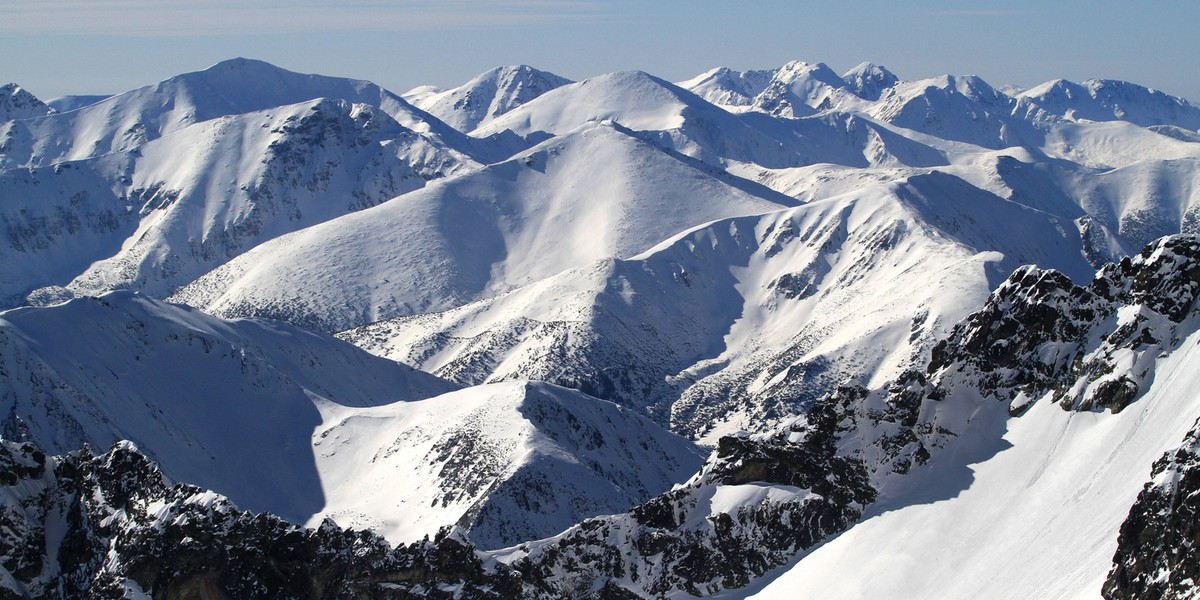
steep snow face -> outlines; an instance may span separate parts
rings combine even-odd
[[[206,121],[148,142],[132,152],[30,170],[0,172],[0,187],[6,191],[0,214],[9,233],[9,243],[0,250],[9,268],[0,279],[0,296],[10,306],[32,290],[45,286],[67,286],[74,292],[90,294],[127,287],[163,296],[265,240],[371,206],[475,163],[400,125],[376,107],[335,100],[320,100]]]
[[[394,542],[412,542],[435,534],[441,526],[456,524],[481,548],[498,548],[552,535],[588,517],[622,511],[664,491],[694,473],[704,456],[692,445],[633,412],[569,389],[542,383],[515,381],[479,386],[422,401],[363,410],[334,407],[314,437],[317,465],[328,493],[326,508],[311,521],[330,516],[343,526],[369,527]]]
[[[258,321],[223,321],[191,309],[162,303],[137,294],[118,292],[96,298],[78,299],[51,308],[22,308],[0,313],[0,413],[4,414],[3,437],[12,440],[29,440],[55,453],[80,446],[107,447],[122,439],[132,440],[159,459],[171,476],[224,492],[247,508],[271,511],[294,520],[305,520],[325,507],[328,498],[312,452],[313,435],[329,407],[366,407],[433,396],[454,389],[453,384],[393,362],[379,359],[337,340],[277,323]]]
[[[371,209],[263,244],[184,288],[174,298],[222,315],[271,315],[325,330],[337,330],[397,316],[447,309],[604,258],[631,256],[684,229],[722,217],[769,212],[783,206],[738,188],[746,182],[702,169],[608,124],[593,124],[546,142],[509,160],[432,185]]]
[[[15,83],[11,83],[0,86],[0,122],[44,116],[55,112],[55,110]]]
[[[762,428],[764,422],[793,414],[848,377],[879,383],[926,359],[930,340],[984,299],[992,285],[1021,263],[1057,264],[1083,280],[1092,272],[1077,249],[1079,241],[1071,222],[1007,202],[946,174],[932,173],[759,217],[722,220],[686,233],[633,260],[605,262],[561,274],[501,296],[445,312],[380,323],[341,334],[362,347],[467,384],[535,376],[640,407],[674,429],[692,436],[713,436],[739,428]]]
[[[571,83],[568,79],[523,65],[496,68],[480,75],[461,86],[444,91],[418,90],[405,94],[405,99],[448,124],[464,132],[469,132],[555,88]]]
[[[325,98],[372,105],[408,128],[440,138],[455,146],[469,145],[464,136],[409,104],[399,97],[369,82],[294,73],[260,61],[235,59],[219,63],[206,70],[172,77],[157,84],[129,91],[76,110],[20,122],[7,129],[0,141],[0,167],[37,166],[130,150],[199,122]]]

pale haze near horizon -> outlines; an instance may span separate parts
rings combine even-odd
[[[201,4],[170,0],[6,0],[0,4],[0,83],[14,81],[44,100],[68,94],[112,94],[239,56],[264,60],[290,70],[371,80],[398,93],[425,84],[451,88],[496,65],[527,64],[574,79],[635,68],[678,82],[717,66],[745,69],[775,68],[792,59],[826,63],[840,73],[865,60],[885,65],[906,80],[946,74],[979,75],[993,85],[1030,86],[1061,77],[1079,82],[1091,78],[1121,79],[1200,101],[1200,73],[1194,27],[1200,20],[1199,2],[1169,0],[1152,3],[1062,1],[954,2],[858,1],[830,5],[812,2],[611,1],[529,0],[485,2],[465,0],[398,2],[363,0],[340,4],[310,1],[218,0]]]

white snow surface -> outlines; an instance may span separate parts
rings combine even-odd
[[[984,300],[992,287],[1018,264],[1033,263],[1059,268],[1084,281],[1091,272],[1082,255],[1070,251],[1079,243],[1068,220],[1047,220],[1044,214],[986,193],[955,177],[932,172],[757,217],[722,219],[681,235],[632,260],[605,261],[564,272],[505,294],[448,311],[377,324],[342,335],[368,350],[467,384],[535,376],[570,384],[571,375],[610,364],[625,364],[625,376],[660,382],[648,391],[636,384],[609,393],[627,404],[643,405],[673,428],[715,442],[716,435],[763,426],[765,412],[784,415],[850,377],[876,386],[924,360],[928,344]],[[802,385],[793,377],[798,371],[810,371]]]
[[[533,99],[555,88],[571,83],[568,79],[524,65],[514,65],[489,70],[461,86],[446,90],[437,90],[426,87],[418,88],[404,94],[404,98],[418,107],[461,131],[468,132],[489,123],[496,118]]]
[[[902,477],[893,478],[859,524],[793,561],[747,597],[844,599],[887,598],[1100,598],[1100,588],[1112,564],[1119,528],[1150,473],[1151,464],[1180,441],[1200,412],[1200,333],[1193,333],[1155,367],[1158,374],[1147,392],[1119,414],[1066,411],[1044,398],[1019,418],[1005,420],[1003,408],[986,407],[974,416],[972,427],[926,465]],[[745,597],[744,591],[723,597]],[[850,575],[844,565],[855,565]]]
[[[130,292],[115,292],[96,298],[80,298],[49,308],[21,308],[0,313],[0,392],[4,437],[30,439],[49,452],[65,453],[86,443],[103,450],[119,440],[130,440],[161,464],[168,476],[227,495],[243,509],[269,511],[296,522],[316,525],[329,516],[343,526],[372,527],[394,542],[414,542],[444,526],[461,525],[482,546],[497,547],[553,534],[587,517],[620,511],[663,491],[693,473],[704,457],[694,446],[636,413],[571,390],[540,383],[518,382],[453,391],[458,386],[400,364],[377,358],[336,339],[275,322],[252,320],[226,321]]]
[[[329,405],[323,410],[324,422],[313,437],[317,464],[328,494],[326,507],[309,521],[313,526],[328,516],[344,527],[371,528],[394,542],[412,542],[435,534],[440,527],[455,523],[469,529],[469,537],[482,548],[497,548],[552,535],[588,517],[621,511],[666,490],[696,471],[704,454],[681,438],[669,433],[634,412],[568,389],[539,382],[512,381],[504,383],[476,386],[434,398],[361,410]]]
[[[509,160],[439,182],[376,207],[260,245],[184,288],[172,297],[220,315],[287,316],[326,330],[339,330],[382,319],[451,308],[605,258],[632,256],[683,230],[718,218],[768,212],[784,206],[739,188],[738,180],[702,170],[609,124],[594,123],[548,141]],[[785,203],[788,198],[765,193]],[[648,169],[656,176],[642,177]]]

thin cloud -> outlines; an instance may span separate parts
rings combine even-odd
[[[502,1],[454,0],[438,2],[388,2],[380,0],[359,0],[331,6],[326,2],[261,0],[254,2],[220,0],[200,3],[171,0],[62,0],[5,2],[0,10],[0,31],[12,33],[137,36],[142,37],[379,30],[476,29],[562,22],[599,21],[609,16],[600,2],[560,0],[518,0]]]

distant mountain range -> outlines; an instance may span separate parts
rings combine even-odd
[[[905,80],[870,62],[839,75],[821,62],[742,72],[720,67],[676,84],[637,70],[573,81],[523,65],[497,68],[453,89],[418,88],[399,95],[366,81],[293,73],[256,60],[236,59],[113,96],[41,99],[11,83],[0,94],[0,434],[3,438],[0,587],[14,597],[179,595],[206,585],[231,596],[370,597],[792,597],[801,587],[814,597],[1142,597],[1192,597],[1196,508],[1189,494],[1200,397],[1194,351],[1200,314],[1200,107],[1130,82],[1057,80],[1010,94],[972,75]],[[236,556],[261,553],[309,587],[276,587],[274,575],[226,560],[200,560],[204,546]],[[341,553],[345,528],[364,529],[377,569]],[[305,538],[306,567],[293,565],[264,539]],[[200,544],[195,555],[154,550],[178,528]]]

